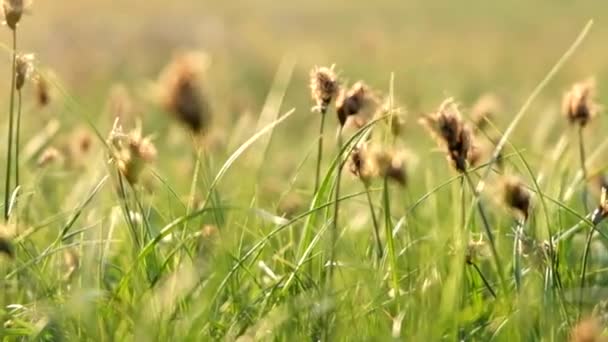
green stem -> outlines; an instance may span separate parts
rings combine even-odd
[[[341,177],[343,166],[343,162],[341,153],[342,147],[342,128],[340,126],[337,139],[338,161],[337,166],[336,183],[335,194],[334,192],[335,200],[331,236],[329,273],[327,281],[327,290],[331,289],[333,282],[333,276],[335,264],[335,251],[338,234],[338,226],[339,206],[340,202],[339,201],[340,189]]]
[[[588,178],[586,167],[586,156],[584,142],[583,126],[579,126],[578,130],[579,154],[582,174],[583,180],[583,184],[582,197],[583,207],[585,210],[585,212],[589,212],[587,201],[587,182]]]
[[[494,298],[496,298],[497,297],[495,292],[491,286],[487,279],[483,274],[481,270],[478,266],[478,265],[474,263],[470,264],[472,265],[482,280],[485,286]]]
[[[594,216],[592,219],[592,226],[588,232],[581,264],[580,282],[579,295],[579,304],[578,302],[579,310],[579,319],[582,312],[583,300],[587,266],[593,236],[596,231],[596,226],[606,217],[599,212],[601,211],[596,211]]]
[[[474,184],[469,174],[465,171],[463,174],[468,182],[476,199],[476,203],[478,211],[482,220],[483,226],[488,239],[497,272],[500,279],[502,289],[506,294],[507,289],[507,285],[504,276],[499,256],[494,237],[492,233],[488,218],[486,214],[483,206],[480,200]]]
[[[399,312],[401,311],[400,298],[399,277],[397,267],[397,258],[392,231],[392,223],[390,209],[390,202],[388,182],[388,177],[384,177],[383,195],[383,199],[385,226],[385,231],[387,243],[389,263],[390,262],[392,281],[392,285],[397,306]]]
[[[515,229],[515,234],[513,246],[513,272],[516,288],[518,292],[521,287],[521,278],[522,274],[521,269],[521,254],[520,256],[521,248],[521,243],[524,221],[518,220]]]
[[[16,29],[12,30],[13,44],[12,68],[11,73],[12,77],[11,82],[10,101],[9,106],[9,126],[7,148],[7,161],[5,185],[4,214],[5,221],[8,221],[9,215],[10,214],[9,209],[10,196],[11,190],[10,179],[12,163],[13,137],[14,111],[14,97],[16,78],[16,71],[17,43]]]
[[[365,183],[365,190],[368,203],[373,224],[374,234],[376,242],[376,249],[378,261],[382,258],[383,254],[383,250],[382,243],[380,238],[378,221],[375,213],[371,196],[369,191],[369,187]]]
[[[326,116],[324,112],[321,115],[318,142],[318,149],[317,153],[316,170],[314,188],[313,194],[316,194],[318,190],[320,179],[321,168],[323,149],[323,141],[325,121]]]
[[[19,187],[20,182],[19,171],[19,166],[20,166],[19,162],[20,158],[19,159],[20,139],[21,122],[22,100],[22,93],[20,89],[17,92],[18,101],[17,106],[17,115],[15,143],[15,188]]]

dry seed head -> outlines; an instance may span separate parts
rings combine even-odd
[[[568,119],[571,124],[577,124],[583,127],[597,114],[599,107],[594,101],[595,93],[595,81],[590,78],[588,80],[576,83],[572,87],[569,91],[564,94],[562,105],[562,109],[563,113]]]
[[[14,31],[21,18],[25,8],[24,0],[3,0],[2,8],[5,19],[6,25]]]
[[[390,179],[396,182],[402,186],[405,186],[407,181],[406,177],[405,154],[401,152],[397,152],[390,150],[382,150],[375,153],[374,157],[378,166],[379,175],[383,177]]]
[[[332,100],[336,98],[339,90],[339,83],[332,66],[331,68],[323,67],[316,67],[311,70],[310,75],[310,86],[312,99],[314,100],[315,104],[314,110],[316,110],[323,114],[325,114]]]
[[[37,160],[37,166],[41,168],[45,167],[56,162],[60,161],[63,157],[62,153],[56,148],[54,147],[47,147],[41,154]]]
[[[529,217],[529,212],[531,199],[530,192],[518,178],[512,177],[508,177],[503,182],[503,196],[504,204],[516,214],[521,219],[525,220]]]
[[[140,127],[127,134],[123,133],[122,128],[116,120],[108,138],[108,143],[111,147],[110,161],[116,164],[118,169],[131,185],[136,184],[139,180],[141,174],[147,164],[155,160],[157,155],[157,150],[149,137],[142,137]]]
[[[177,56],[162,72],[159,82],[161,102],[165,109],[174,115],[176,119],[189,128],[192,132],[197,134],[203,132],[208,128],[211,114],[207,97],[204,94],[200,84],[202,73],[208,63],[208,59],[205,54],[197,53],[188,53]]]
[[[604,336],[602,333],[603,328],[601,327],[598,319],[593,317],[588,317],[578,322],[572,329],[570,336],[570,342],[604,342],[608,341],[608,337]]]
[[[485,257],[486,253],[486,243],[482,240],[470,240],[467,246],[465,257],[465,262],[470,265],[474,264],[480,258]]]
[[[379,173],[378,166],[374,157],[374,151],[372,151],[367,143],[363,143],[353,149],[353,150],[348,161],[348,167],[352,174],[359,178],[367,187],[372,179],[380,174]]]
[[[36,96],[36,100],[39,107],[44,108],[50,103],[51,99],[50,88],[48,82],[45,78],[38,75],[34,80]]]
[[[496,115],[501,109],[502,105],[499,99],[496,95],[491,93],[488,93],[483,95],[476,101],[471,110],[471,119],[477,128],[484,129],[488,123],[488,122],[493,120]]]
[[[363,82],[359,81],[352,86],[347,92],[342,88],[336,101],[336,110],[340,126],[344,126],[348,118],[356,115],[363,119],[367,116],[373,115],[377,105],[377,100],[370,89]],[[362,122],[357,123],[361,124]]]
[[[23,87],[27,78],[31,75],[34,69],[33,63],[34,61],[34,54],[19,54],[16,58],[15,72],[16,74],[16,81],[15,86],[17,90],[21,90]]]
[[[448,155],[448,159],[458,172],[466,171],[467,161],[470,165],[471,152],[473,143],[473,136],[470,128],[465,125],[453,99],[449,98],[442,103],[437,111],[418,120],[430,133],[437,141],[439,145],[445,148]]]

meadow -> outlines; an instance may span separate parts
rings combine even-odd
[[[193,1],[130,0],[118,3],[87,0],[71,3],[3,0],[0,33],[0,135],[0,340],[5,341],[201,341],[214,340],[237,341],[606,341],[608,320],[608,216],[607,61],[608,6],[599,1],[375,1]]]

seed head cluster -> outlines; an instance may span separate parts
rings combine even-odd
[[[211,111],[208,99],[204,94],[201,84],[202,73],[206,64],[206,57],[198,53],[190,52],[176,56],[172,62],[167,66],[160,76],[159,83],[161,102],[164,107],[169,113],[173,114],[176,119],[187,127],[195,134],[203,133],[209,127],[211,116]]]
[[[3,0],[2,7],[6,25],[12,30],[15,30],[18,24],[21,19],[25,7],[24,0]]]
[[[110,135],[108,141],[113,151],[110,161],[115,163],[120,172],[130,184],[134,184],[138,183],[142,172],[147,164],[152,162],[156,159],[157,153],[156,148],[149,137],[143,137],[140,129],[136,129],[126,134],[122,133],[122,129],[116,124]]]
[[[369,87],[361,81],[354,84],[350,89],[346,90],[342,89],[336,101],[336,111],[339,123],[342,128],[345,125],[348,118],[356,115],[361,116],[365,116],[375,111],[377,106],[377,100]]]
[[[330,104],[337,96],[340,88],[338,79],[332,67],[329,68],[325,67],[315,67],[310,73],[310,89],[312,98],[316,105],[313,109],[318,111],[322,114],[325,114]]]
[[[471,161],[473,147],[473,137],[470,128],[465,124],[453,99],[449,98],[442,103],[437,111],[420,119],[420,122],[446,151],[448,155],[448,159],[458,172],[464,172]]]
[[[588,80],[576,83],[572,87],[569,91],[564,94],[562,105],[562,111],[571,124],[575,124],[583,127],[587,125],[597,113],[599,106],[594,102],[595,92],[595,82],[592,78]]]
[[[370,147],[367,142],[355,148],[351,153],[349,160],[349,170],[367,186],[375,178],[387,178],[405,187],[407,181],[406,172],[406,162],[405,153],[375,146]]]
[[[530,192],[527,190],[522,181],[515,177],[512,176],[505,179],[503,183],[503,198],[505,205],[515,213],[519,217],[524,220],[528,219],[531,200]]]

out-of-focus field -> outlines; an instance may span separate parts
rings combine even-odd
[[[588,179],[581,182],[579,137],[561,114],[562,96],[574,82],[595,77],[598,103],[608,107],[608,2],[549,0],[386,1],[258,0],[219,1],[103,0],[55,1],[35,0],[19,25],[18,51],[35,53],[35,68],[52,79],[50,106],[39,111],[33,103],[34,86],[25,85],[22,133],[22,182],[14,216],[2,226],[15,250],[13,259],[0,255],[0,339],[98,340],[317,340],[336,341],[404,339],[413,341],[458,340],[576,340],[578,322],[592,316],[579,330],[600,336],[608,315],[604,297],[608,256],[604,234],[588,234],[592,212],[602,202],[595,177],[606,172],[606,108],[584,129]],[[523,230],[535,247],[576,224],[584,228],[559,245],[555,264],[538,266],[531,250],[514,247],[514,223],[492,184],[480,196],[498,243],[498,262],[485,252],[475,269],[465,264],[467,245],[485,235],[474,194],[417,122],[422,115],[434,112],[443,100],[453,96],[467,119],[476,100],[485,93],[495,93],[502,103],[486,139],[490,151],[534,89],[564,54],[591,18],[594,22],[589,34],[533,101],[505,145],[506,168],[491,176],[518,175],[532,195],[531,215]],[[333,65],[344,85],[363,80],[382,97],[389,96],[405,115],[404,131],[391,147],[408,149],[407,186],[387,188],[387,182],[373,182],[368,204],[361,183],[345,170],[342,180],[340,213],[333,214],[337,123],[333,108],[327,113],[322,174],[326,179],[316,199],[313,192],[320,113],[313,113],[308,76],[312,67]],[[161,109],[153,89],[161,71],[177,53],[196,50],[206,53],[210,62],[200,82],[212,111],[202,153],[188,132]],[[103,144],[114,123],[108,98],[119,83],[127,89],[139,122],[158,150],[155,162],[146,167],[144,182],[125,190]],[[0,114],[8,110],[11,73],[11,31],[0,27]],[[67,157],[59,166],[40,168],[35,162],[46,148],[63,146],[69,153],[86,136],[85,152]],[[375,261],[372,225],[376,219],[387,229],[380,234],[387,249],[381,261]],[[0,115],[0,173],[4,182],[7,116]],[[332,245],[337,256],[335,279],[327,275]],[[255,136],[293,108],[293,114],[262,135]],[[486,169],[471,171],[473,181],[478,182]],[[505,283],[493,267],[502,263]],[[523,269],[521,284],[512,274]],[[337,231],[331,229],[336,215],[339,223]],[[514,261],[517,255],[523,258],[523,267]]]

